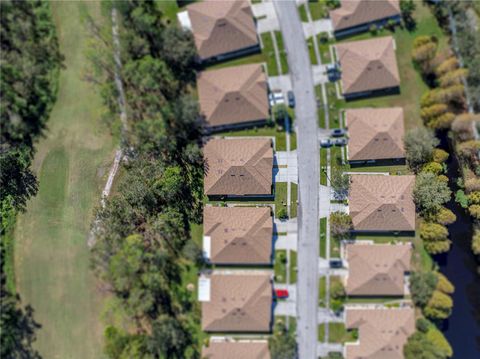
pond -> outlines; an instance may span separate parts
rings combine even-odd
[[[454,350],[454,358],[465,359],[480,359],[480,276],[477,272],[478,263],[471,250],[472,226],[471,219],[462,207],[452,199],[446,206],[457,215],[457,221],[449,227],[450,238],[452,242],[451,250],[446,254],[434,257],[441,271],[455,285],[455,292],[453,296],[454,305],[452,315],[442,325],[442,330]],[[448,168],[448,176],[450,180],[450,187],[453,193],[458,189],[455,180],[458,175],[458,161],[451,155],[447,162]],[[443,135],[441,147],[449,152],[447,138]]]

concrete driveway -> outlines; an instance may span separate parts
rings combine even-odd
[[[272,2],[260,2],[262,3],[252,4],[252,9],[254,16],[257,20],[257,31],[259,34],[272,31],[278,31],[280,28],[274,6]]]

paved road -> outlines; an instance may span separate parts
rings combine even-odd
[[[317,357],[318,266],[317,262],[319,254],[319,207],[319,156],[316,103],[311,65],[302,27],[294,1],[273,0],[283,36],[292,78],[293,88],[296,99],[296,106],[295,110],[298,142],[297,152],[298,158],[299,187],[298,242],[297,318],[299,354],[301,359],[313,359]]]

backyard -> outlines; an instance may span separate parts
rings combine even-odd
[[[44,358],[103,358],[102,338],[103,330],[100,320],[103,296],[97,282],[90,270],[90,255],[87,244],[93,208],[99,204],[101,191],[114,155],[115,143],[102,119],[103,109],[99,94],[83,80],[87,63],[85,55],[87,35],[81,22],[81,7],[85,7],[95,18],[100,15],[99,2],[51,2],[60,44],[60,51],[65,57],[65,68],[61,71],[58,98],[50,117],[46,137],[38,143],[33,167],[38,176],[40,184],[38,195],[29,202],[26,213],[19,216],[15,234],[15,265],[17,288],[22,298],[22,302],[33,307],[35,320],[43,326],[38,331],[35,346]]]

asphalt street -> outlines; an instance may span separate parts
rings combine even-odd
[[[300,359],[317,359],[318,278],[319,232],[319,151],[317,120],[317,111],[312,71],[302,25],[296,7],[296,1],[273,0],[283,36],[292,80],[293,89],[296,99],[296,106],[295,110],[298,145],[297,150],[298,162],[299,194],[298,228],[297,297],[297,331]]]

